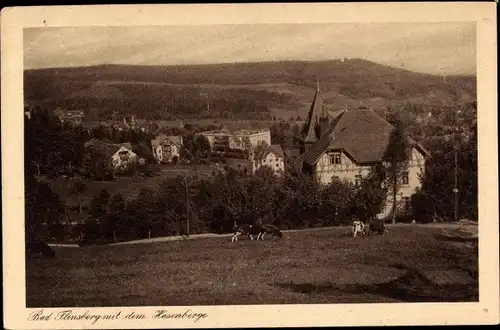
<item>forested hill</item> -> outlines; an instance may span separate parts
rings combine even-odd
[[[319,81],[321,85],[353,99],[363,99],[369,97],[380,97],[388,99],[398,98],[403,99],[424,96],[432,92],[440,92],[441,94],[459,97],[463,94],[475,96],[476,92],[476,78],[472,76],[449,76],[444,79],[442,76],[418,73],[383,65],[360,59],[348,59],[344,61],[337,60],[310,62],[294,61],[199,65],[155,66],[107,65],[87,67],[29,70],[25,71],[26,87],[30,87],[35,82],[49,82],[54,79],[65,80],[70,79],[76,81],[95,81],[99,80],[152,82],[182,84],[259,84],[280,83],[284,82],[312,87]]]
[[[105,65],[87,67],[25,70],[24,89],[25,100],[30,103],[41,104],[49,108],[77,109],[98,111],[100,119],[106,118],[110,112],[132,112],[145,117],[156,118],[200,116],[208,118],[269,118],[273,115],[281,116],[280,111],[305,115],[312,99],[317,82],[319,82],[327,105],[332,109],[354,106],[362,101],[376,108],[384,108],[390,103],[396,100],[403,102],[434,104],[471,102],[476,100],[476,76],[440,76],[413,72],[359,59],[348,59],[312,62],[293,61],[197,65],[159,66]],[[207,98],[212,106],[207,109]]]

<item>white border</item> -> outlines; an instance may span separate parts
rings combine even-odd
[[[3,9],[1,13],[2,105],[2,172],[3,226],[4,320],[6,328],[40,329],[73,328],[141,328],[159,327],[182,328],[307,326],[396,325],[495,324],[499,322],[499,268],[498,221],[497,133],[496,26],[495,3],[435,3],[265,4],[183,5],[140,5],[21,7]],[[33,309],[25,309],[25,286],[23,222],[24,216],[23,163],[23,50],[22,31],[24,27],[42,27],[44,20],[49,27],[89,26],[172,25],[283,23],[398,22],[458,22],[475,21],[477,25],[477,42],[479,177],[479,199],[480,303],[364,304],[213,306],[192,306],[192,311],[209,313],[208,318],[197,323],[185,319],[165,321],[148,319],[144,321],[101,321],[93,325],[87,322],[27,322],[27,316]],[[94,313],[134,310],[149,314],[155,311],[154,307],[120,308],[77,308],[81,311],[90,310]],[[187,307],[168,307],[170,311],[183,312]]]

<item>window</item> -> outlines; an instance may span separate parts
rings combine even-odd
[[[330,164],[341,164],[341,154],[339,153],[334,153],[330,155]]]
[[[406,171],[402,173],[402,185],[408,185],[409,183],[409,173]]]
[[[279,164],[277,162],[276,167],[279,167]]]
[[[362,175],[355,175],[355,185],[359,185],[360,184],[362,179]]]

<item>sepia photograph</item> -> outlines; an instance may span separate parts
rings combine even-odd
[[[475,20],[447,21],[272,22],[203,24],[137,24],[58,25],[44,19],[39,25],[22,27],[22,105],[24,116],[19,129],[24,167],[17,166],[23,173],[24,255],[17,253],[23,266],[25,307],[32,311],[26,320],[86,320],[97,326],[87,308],[167,306],[334,305],[351,304],[480,303],[479,220],[485,213],[479,209],[478,107],[478,44],[478,24]],[[183,316],[155,308],[152,319],[186,318],[202,320],[209,315],[185,307]],[[498,249],[498,212],[493,222]],[[133,312],[125,318],[142,320],[140,312]],[[107,321],[124,316],[108,314]]]

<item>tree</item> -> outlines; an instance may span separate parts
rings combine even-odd
[[[151,148],[143,141],[139,143],[134,145],[133,146],[132,151],[137,154],[138,157],[143,158],[149,163],[154,163],[154,157]]]
[[[90,214],[93,218],[98,219],[103,218],[107,212],[107,208],[111,197],[110,193],[106,189],[102,188],[98,195],[94,196],[90,203]]]
[[[255,176],[266,180],[269,182],[270,182],[274,181],[275,177],[274,171],[272,167],[268,165],[261,165],[255,172]]]
[[[354,198],[356,191],[354,186],[355,185],[348,181],[338,179],[334,179],[329,184],[324,187],[319,187],[321,193],[320,208],[320,212],[323,224],[328,225],[336,224],[337,225],[343,222],[349,212],[350,207]]]
[[[394,122],[394,128],[390,134],[388,146],[383,156],[383,160],[386,168],[386,177],[391,187],[392,199],[392,222],[395,223],[396,219],[397,195],[400,185],[402,174],[406,169],[409,156],[410,148],[409,142],[405,132],[405,128],[401,120],[396,119]]]
[[[113,169],[111,164],[111,160],[108,154],[106,144],[100,140],[96,140],[86,148],[86,152],[83,163],[85,171],[90,178],[94,180],[100,180],[102,181],[113,177]]]
[[[102,227],[105,235],[112,234],[113,241],[116,241],[116,231],[119,230],[122,232],[126,231],[125,225],[126,217],[126,209],[127,205],[125,200],[121,194],[117,193],[111,197],[109,204],[109,211],[103,222]]]
[[[87,188],[86,184],[80,179],[76,178],[76,179],[71,180],[69,186],[71,196],[72,195],[76,196],[78,208],[78,215],[80,215],[83,211],[83,205],[81,197],[81,195]]]
[[[477,130],[473,128],[467,141],[457,137],[447,140],[440,138],[435,139],[429,146],[433,152],[431,157],[426,163],[425,172],[422,178],[422,186],[419,198],[415,201],[419,206],[424,202],[432,208],[434,215],[444,219],[452,219],[454,211],[454,194],[452,190],[455,184],[454,180],[455,152],[457,156],[458,166],[458,182],[459,216],[477,220],[477,188],[478,184],[477,167]]]
[[[387,196],[387,189],[384,184],[385,177],[384,168],[380,165],[375,165],[370,174],[361,180],[360,184],[356,187],[356,191],[353,206],[355,209],[353,213],[364,222],[374,219],[376,214],[380,213],[382,209]]]
[[[25,220],[25,233],[27,241],[45,238],[43,234],[46,225],[52,225],[59,224],[64,214],[64,205],[61,201],[59,195],[51,189],[50,185],[33,180],[26,180],[25,189],[25,209],[26,213]]]
[[[134,219],[131,220],[135,223],[136,233],[143,233],[147,232],[148,239],[150,239],[152,230],[158,228],[161,223],[161,218],[156,215],[156,211],[155,204],[156,194],[152,189],[148,188],[142,188],[137,198],[135,199],[136,207],[134,211]]]

